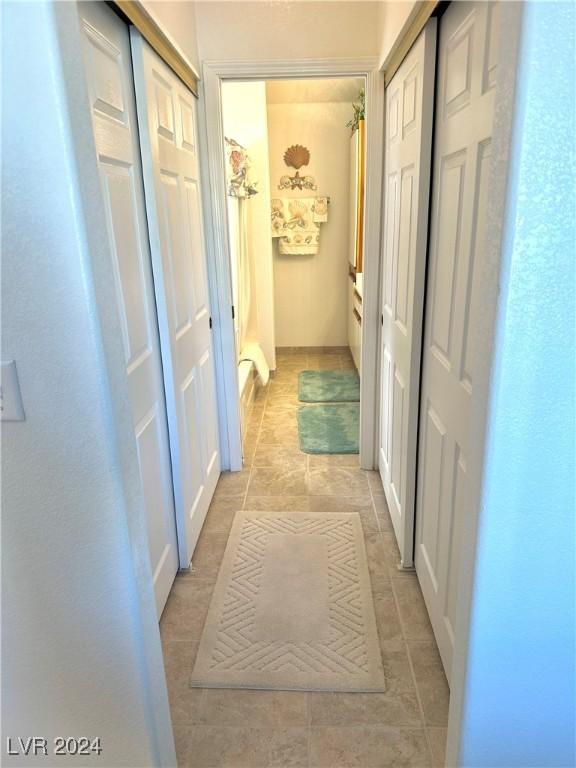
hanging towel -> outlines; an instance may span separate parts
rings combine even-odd
[[[260,346],[257,342],[248,342],[244,347],[240,356],[240,361],[249,360],[253,362],[254,364],[263,386],[266,386],[269,380],[269,367],[263,352]]]
[[[316,197],[313,204],[313,218],[314,222],[319,223],[326,223],[328,220],[328,197]]]
[[[318,253],[320,240],[320,226],[315,220],[314,208],[317,198],[276,198],[271,201],[272,209],[271,215],[272,237],[279,238],[279,253],[283,255],[314,255]],[[327,216],[323,212],[321,216]],[[327,217],[321,220],[326,221]]]

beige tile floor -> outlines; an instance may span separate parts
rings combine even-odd
[[[245,439],[245,469],[239,473],[224,473],[220,479],[189,572],[180,574],[175,581],[160,623],[172,717],[180,767],[211,768],[218,766],[233,768],[363,768],[443,766],[449,692],[420,589],[414,574],[397,570],[399,556],[379,476],[359,469],[357,456],[309,456],[298,451],[296,418],[298,372],[303,369],[344,369],[354,366],[348,351],[339,350],[279,350],[277,375],[260,393],[251,409]],[[272,510],[358,512],[363,523],[387,689],[385,693],[363,694],[200,689],[189,688],[189,679],[208,607],[234,514],[239,510]]]

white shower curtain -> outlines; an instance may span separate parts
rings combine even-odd
[[[251,302],[251,262],[248,247],[247,207],[248,199],[235,197],[228,197],[228,213],[231,256],[233,301],[235,309],[235,329],[237,354],[239,360],[247,341],[247,336]]]
[[[236,307],[238,320],[238,352],[241,356],[246,344],[251,304],[251,292],[252,268],[248,245],[247,206],[249,201],[244,198],[238,198],[239,214],[238,289],[238,306]]]

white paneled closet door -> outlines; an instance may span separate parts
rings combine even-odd
[[[103,3],[79,3],[83,39],[83,50],[100,177],[106,211],[123,345],[147,520],[148,538],[157,609],[160,616],[178,568],[178,556],[166,414],[159,340],[145,210],[128,27]]]
[[[132,27],[131,37],[146,200],[164,371],[178,532],[180,564],[184,569],[189,564],[220,473],[220,465],[215,374],[200,191],[196,98]]]
[[[403,564],[406,568],[413,565],[415,492],[420,366],[428,219],[436,42],[436,19],[431,19],[413,46],[386,89],[385,190],[385,207],[383,248],[381,356],[381,390],[379,468]]]
[[[465,515],[470,407],[474,389],[474,372],[471,368],[470,345],[474,272],[482,256],[491,147],[497,50],[495,36],[498,3],[470,2],[452,2],[441,19],[439,38],[439,76],[437,89],[429,270],[423,351],[423,374],[421,399],[415,564],[448,679],[451,672],[458,585],[457,581],[462,523]]]

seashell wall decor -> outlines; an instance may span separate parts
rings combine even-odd
[[[292,167],[298,170],[304,165],[308,165],[310,158],[310,153],[308,149],[301,145],[297,144],[289,147],[284,154],[284,161],[287,166]]]
[[[298,170],[303,166],[308,165],[310,158],[310,151],[302,145],[297,144],[288,147],[284,154],[284,161],[287,166],[297,169],[294,176],[282,175],[278,187],[279,190],[286,189],[304,189],[317,190],[314,177],[309,175],[301,177]]]

